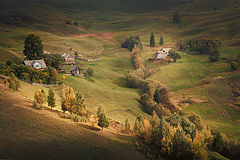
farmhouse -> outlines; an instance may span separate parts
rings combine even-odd
[[[64,53],[62,56],[65,60],[65,64],[74,64],[75,62],[75,57],[69,54]]]
[[[81,74],[81,70],[80,67],[76,66],[74,66],[70,69],[70,73],[74,76],[77,76]]]
[[[167,58],[170,50],[172,49],[170,48],[165,48],[161,49],[161,50],[156,52],[154,55],[155,60],[161,60]]]
[[[26,60],[25,62],[24,60],[24,64],[27,66],[30,66],[36,69],[43,69],[47,68],[46,64],[45,64],[44,60]]]

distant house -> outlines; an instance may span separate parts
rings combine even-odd
[[[81,74],[81,70],[80,67],[76,66],[74,66],[70,69],[70,73],[74,76],[77,76]]]
[[[156,52],[154,55],[155,60],[161,60],[167,58],[170,50],[172,49],[170,48],[165,48],[161,49],[161,50]]]
[[[44,61],[45,60],[27,60],[23,62],[25,63],[24,64],[27,66],[34,67],[32,68],[39,69],[46,69],[47,67]]]
[[[75,62],[75,57],[69,54],[64,53],[62,56],[65,60],[65,64],[74,64]]]

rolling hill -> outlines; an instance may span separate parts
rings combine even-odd
[[[114,120],[124,123],[127,116],[133,126],[137,114],[142,114],[148,117],[139,101],[142,91],[138,89],[132,89],[127,87],[125,79],[126,74],[134,70],[131,58],[131,52],[120,47],[120,43],[132,35],[139,35],[143,44],[142,56],[146,62],[147,67],[156,72],[147,79],[155,80],[168,87],[172,100],[181,107],[181,114],[198,113],[208,125],[215,131],[220,131],[230,137],[240,139],[240,113],[235,104],[239,104],[239,97],[234,96],[230,83],[239,83],[239,71],[232,72],[228,63],[223,58],[236,58],[240,56],[240,2],[233,0],[146,0],[86,0],[2,0],[0,4],[0,62],[4,63],[9,60],[19,63],[24,57],[22,52],[24,39],[29,33],[37,33],[43,41],[44,50],[54,53],[62,54],[66,52],[73,54],[76,50],[80,55],[100,57],[101,61],[90,63],[80,61],[84,68],[90,67],[94,69],[95,74],[92,82],[82,78],[72,77],[67,77],[66,84],[81,92],[85,99],[87,108],[92,112],[96,112],[99,105],[104,106],[109,117]],[[164,46],[176,49],[176,41],[205,37],[221,39],[222,45],[220,49],[222,59],[216,63],[209,63],[207,55],[195,55],[177,51],[182,57],[182,63],[175,63],[163,66],[146,61],[162,46],[158,45],[153,48],[149,47],[149,39],[152,31],[155,35],[157,45],[161,35],[164,39]],[[33,94],[38,87],[22,82],[19,95],[33,101]],[[97,138],[96,134],[84,129],[78,128],[62,137],[72,141],[72,134],[81,131],[84,139],[89,133],[101,143],[101,139]],[[53,125],[49,123],[43,136],[46,140],[46,133],[51,133],[52,141],[56,141],[56,130],[50,129]],[[87,152],[85,159],[97,157],[105,146],[96,147],[96,155],[90,156],[91,151]],[[172,17],[175,12],[178,12],[182,20],[180,24],[172,23]],[[114,140],[105,148],[125,146]],[[180,104],[179,101],[191,99],[198,101],[186,104]],[[32,125],[24,120],[25,116],[20,115],[24,119],[16,125]],[[79,22],[79,26],[66,24],[66,21]],[[58,127],[63,125],[62,130],[66,129],[64,122],[56,122]],[[5,103],[2,98],[2,109],[5,104],[13,107],[9,100]],[[34,123],[42,119],[40,113],[35,113],[39,119],[33,119]],[[58,100],[60,100],[59,88],[55,88]],[[124,137],[117,137],[117,141],[125,141]],[[11,115],[12,109],[7,109],[7,115]],[[57,109],[61,110],[60,102],[57,102]],[[88,142],[79,140],[79,143],[87,144]],[[126,156],[115,155],[111,149],[111,156]],[[25,109],[21,108],[19,112],[24,113]],[[4,115],[5,110],[1,110],[0,114]],[[4,97],[4,93],[0,92],[0,97]],[[33,111],[25,113],[30,116]],[[40,129],[45,130],[42,123]],[[8,116],[2,116],[3,120]],[[11,133],[7,129],[5,133]],[[51,122],[56,121],[50,118]],[[90,149],[86,147],[84,151]],[[136,157],[140,157],[136,152]],[[64,140],[63,144],[68,143]],[[116,138],[112,135],[108,136]]]

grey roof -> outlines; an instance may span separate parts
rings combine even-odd
[[[27,66],[29,66],[33,67],[33,65],[37,62],[41,64],[41,67],[42,69],[47,68],[46,63],[45,64],[44,60],[26,60],[25,62],[24,60],[24,64]]]

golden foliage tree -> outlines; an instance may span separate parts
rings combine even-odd
[[[42,107],[42,105],[45,101],[45,97],[43,92],[39,89],[37,89],[34,95],[34,100],[39,104],[40,104],[41,109]]]

